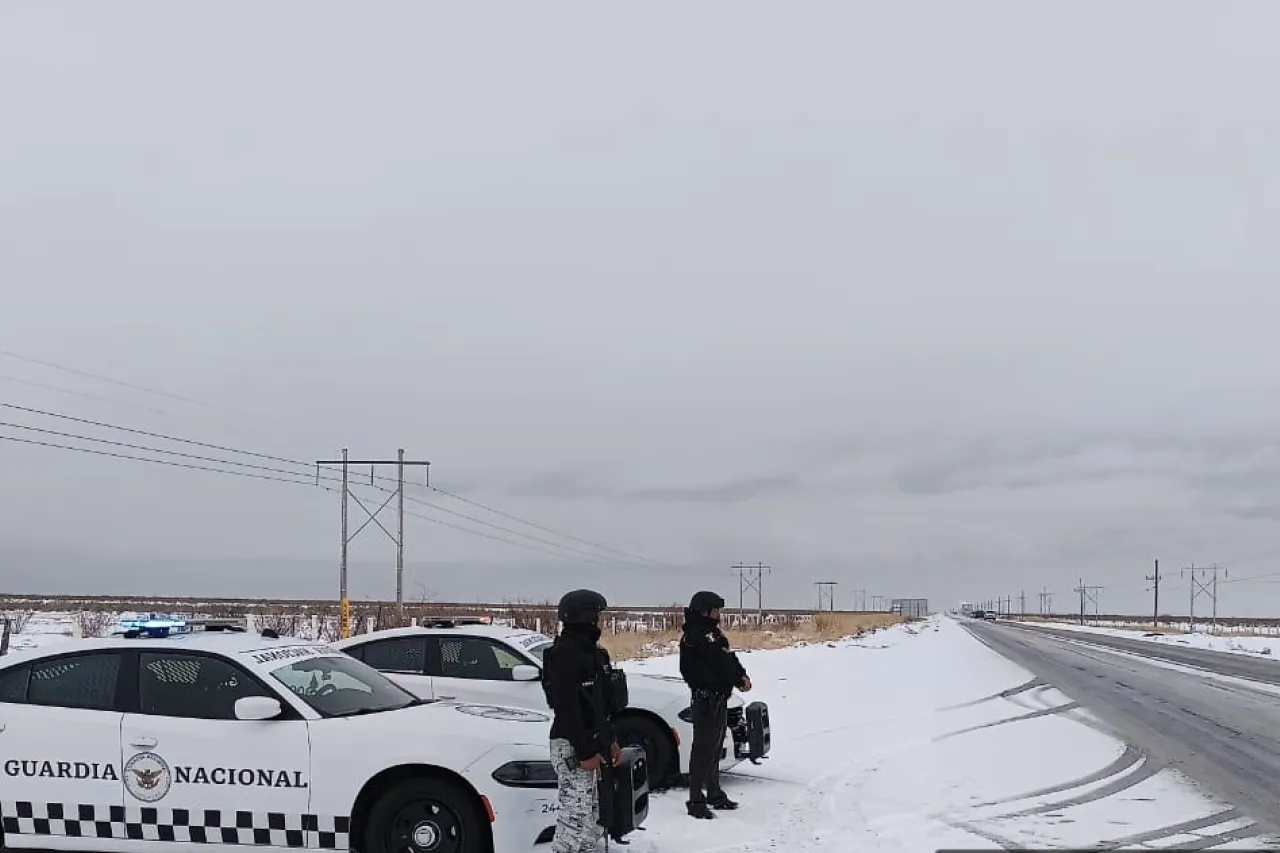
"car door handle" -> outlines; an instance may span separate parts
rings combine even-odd
[[[157,745],[157,741],[155,738],[147,737],[137,737],[130,741],[130,744],[135,747],[141,749],[148,749],[153,748]]]

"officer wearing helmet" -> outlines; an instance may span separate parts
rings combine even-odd
[[[719,764],[727,722],[727,701],[735,687],[745,692],[752,688],[751,681],[719,626],[723,598],[710,590],[695,593],[684,612],[685,618],[680,646],[680,672],[692,693],[691,716],[694,733],[690,759],[688,812],[691,817],[706,819],[715,817],[711,810],[732,810],[739,806],[720,789]]]
[[[609,691],[609,659],[600,645],[600,613],[608,607],[604,596],[592,590],[576,590],[566,593],[559,602],[558,617],[563,626],[552,647],[544,655],[544,689],[554,717],[551,729],[550,757],[559,781],[557,823],[551,849],[553,853],[584,853],[593,849],[606,830],[601,824],[598,781],[606,760],[615,767],[621,760],[620,750],[612,731]]]

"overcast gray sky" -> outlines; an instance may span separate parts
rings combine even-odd
[[[1078,578],[1103,586],[1103,609],[1147,610],[1144,575],[1161,558],[1173,610],[1186,610],[1185,564],[1221,562],[1235,578],[1280,572],[1279,156],[1280,7],[1262,3],[730,3],[602,4],[72,3],[12,0],[0,6],[0,349],[202,401],[200,406],[0,355],[0,401],[305,461],[340,453],[431,459],[433,485],[578,538],[564,538],[419,488],[411,496],[554,545],[411,503],[411,510],[532,547],[528,549],[409,518],[409,593],[457,599],[554,598],[568,586],[593,585],[617,601],[669,603],[707,585],[736,598],[735,561],[766,562],[765,603],[809,605],[816,580],[838,580],[838,606],[855,591],[952,601],[1051,589],[1060,608]],[[324,491],[0,441],[0,588],[25,591],[336,595],[338,496]],[[392,595],[391,548],[372,526],[352,543],[354,597]],[[0,420],[272,466],[267,463],[0,408]],[[1262,580],[1223,587],[1219,612],[1274,613],[1280,587]],[[86,446],[84,442],[0,426],[0,435]]]

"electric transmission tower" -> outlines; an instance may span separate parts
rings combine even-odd
[[[1042,587],[1042,591],[1038,592],[1039,600],[1039,613],[1042,615],[1052,615],[1052,603],[1053,593],[1047,590],[1047,587]]]
[[[756,593],[757,617],[759,624],[763,625],[762,586],[762,577],[765,572],[771,573],[771,567],[758,562],[755,566],[739,564],[730,567],[739,573],[739,619],[744,615],[744,602],[746,590],[754,589]]]
[[[818,605],[817,609],[821,611],[825,610],[834,611],[834,588],[839,582],[824,581],[815,583],[818,590]],[[824,608],[824,601],[826,605]]]
[[[404,470],[406,466],[421,467],[429,471],[430,461],[404,460],[404,449],[399,449],[395,460],[351,460],[345,447],[340,460],[316,460],[318,479],[320,466],[341,465],[341,517],[340,592],[340,637],[344,639],[350,636],[350,606],[348,594],[348,547],[351,541],[371,523],[380,528],[396,546],[396,600],[399,623],[405,625],[403,594],[404,548]],[[367,505],[350,491],[349,466],[369,466],[370,485],[373,481],[375,467],[394,465],[397,469],[397,486],[376,510],[370,511]],[[398,503],[397,533],[392,534],[378,517],[394,497]],[[353,533],[348,534],[348,502],[353,500],[368,517]]]
[[[1227,572],[1226,567],[1219,567],[1216,563],[1209,567],[1184,567],[1181,571],[1180,576],[1189,572],[1191,580],[1190,599],[1190,632],[1194,633],[1195,605],[1196,600],[1201,594],[1210,598],[1212,606],[1212,631],[1216,631],[1217,581],[1220,570],[1225,576]],[[1206,573],[1211,573],[1211,580],[1207,582],[1203,580]],[[1195,577],[1197,570],[1200,574],[1200,578]]]
[[[1093,586],[1086,586],[1081,578],[1078,585],[1073,591],[1079,594],[1080,598],[1079,623],[1085,625],[1086,607],[1086,603],[1090,601],[1093,605],[1095,618],[1099,615],[1098,593],[1105,587],[1099,585]]]

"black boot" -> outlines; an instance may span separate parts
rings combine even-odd
[[[703,802],[688,802],[687,808],[689,816],[698,819],[712,819],[716,816],[708,807],[707,803]]]
[[[732,800],[722,792],[717,795],[708,798],[708,803],[714,810],[735,810],[740,806],[737,802]]]

